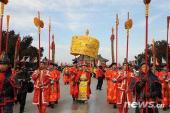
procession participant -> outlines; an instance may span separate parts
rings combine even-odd
[[[135,86],[135,94],[136,102],[142,103],[145,105],[143,106],[137,107],[136,109],[136,113],[159,113],[157,106],[156,105],[160,102],[156,101],[160,99],[161,98],[162,98],[161,90],[161,86],[160,82],[157,77],[157,76],[154,75],[150,69],[149,65],[145,63],[145,61],[143,60],[140,66],[140,73],[138,77],[137,78],[138,80]],[[152,106],[150,106],[149,102],[150,102],[154,105]],[[147,103],[147,106],[145,106],[146,105]]]
[[[65,85],[68,85],[70,80],[70,78],[69,67],[70,66],[66,65],[63,71],[64,72],[63,75],[63,81]]]
[[[169,109],[170,107],[170,72],[168,72],[168,76],[166,82],[168,82],[168,89],[169,95],[168,99]]]
[[[30,62],[27,62],[23,63],[23,64],[20,70],[16,73],[15,78],[18,82],[19,87],[18,90],[17,99],[20,105],[20,112],[18,113],[23,113],[25,108],[27,93],[32,93],[33,91],[33,83],[31,82],[31,78],[32,70],[28,67],[29,63]]]
[[[78,81],[79,79],[78,83],[79,81],[78,88],[78,99],[79,101],[85,103],[83,102],[87,101],[90,97],[91,92],[90,85],[91,76],[88,70],[87,71],[87,66],[88,65],[84,64],[80,66],[82,67],[81,70],[80,69],[76,78]]]
[[[5,52],[2,52],[0,55],[0,113],[13,113],[13,105],[16,99],[16,93],[15,89],[16,89],[14,80],[13,79],[11,76],[12,72],[10,69],[10,61],[8,57]]]
[[[73,67],[71,67],[69,71],[70,73],[70,77],[71,75],[70,80],[70,95],[72,96],[73,100],[73,101],[77,100],[78,96],[78,81],[76,79],[78,70],[77,69],[77,61],[73,62]]]
[[[51,84],[49,88],[49,105],[51,108],[55,108],[54,107],[55,102],[57,104],[60,97],[59,81],[60,79],[60,73],[57,69],[55,65],[56,64],[50,63],[48,70],[50,71]]]
[[[96,78],[96,73],[97,67],[95,65],[92,70],[92,77],[95,78]]]
[[[116,69],[116,63],[112,63],[109,67],[110,68],[106,70],[105,75],[107,82],[107,101],[109,104],[113,104],[114,105],[114,109],[115,107],[116,109],[117,97],[118,83],[114,83],[113,81],[114,79],[118,79],[119,75],[118,77],[118,71]]]
[[[118,84],[118,88],[117,92],[118,90],[117,104],[119,113],[128,113],[128,105],[124,105],[127,103],[125,102],[131,103],[133,99],[133,95],[132,93],[134,84],[133,86],[133,84],[135,81],[134,74],[130,71],[129,70],[128,66],[129,66],[127,61],[125,58],[123,65],[123,69],[118,73],[119,75],[117,76],[120,76],[116,79],[113,79],[113,82],[118,83],[120,84]]]
[[[59,68],[57,64],[54,64],[54,72],[57,76],[58,80],[57,78],[56,84],[57,96],[57,101],[56,99],[55,104],[58,104],[58,102],[60,98],[60,82],[59,84],[61,72],[60,73]]]
[[[169,106],[169,103],[170,105],[168,98],[169,100],[170,96],[168,85],[168,70],[166,65],[163,65],[163,67],[161,71],[157,73],[158,79],[160,80],[162,87],[162,104],[164,104],[164,106],[163,110],[167,110]]]
[[[105,71],[103,67],[101,66],[99,66],[96,71],[98,82],[96,88],[96,90],[102,90],[103,81],[105,77],[104,72],[105,74]]]
[[[33,104],[37,105],[39,112],[40,113],[44,113],[46,112],[46,108],[49,101],[49,90],[50,78],[50,74],[46,67],[47,65],[47,61],[43,60],[40,64],[40,65],[39,69],[35,70],[33,74],[32,73],[32,78],[34,82],[34,89]]]

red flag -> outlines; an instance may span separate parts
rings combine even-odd
[[[19,34],[16,42],[15,49],[14,64],[14,69],[16,66],[16,64],[19,57],[20,44],[20,37]]]

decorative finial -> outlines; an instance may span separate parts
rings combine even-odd
[[[10,16],[11,15],[7,15],[7,29],[9,29]]]
[[[112,34],[114,34],[114,27],[112,27]]]
[[[4,13],[4,3],[0,3],[0,9],[1,11],[0,12],[2,16]]]
[[[51,31],[51,18],[49,16],[49,28]]]
[[[54,33],[52,36],[52,40],[54,41]]]
[[[117,13],[116,18],[116,25],[119,25],[119,18]]]
[[[144,2],[144,4],[148,4],[152,1],[150,0],[143,0]]]
[[[1,3],[6,4],[8,3],[8,0],[0,0]]]
[[[89,33],[89,29],[86,30],[86,34],[88,37]]]

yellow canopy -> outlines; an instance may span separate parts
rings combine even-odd
[[[87,35],[88,36],[84,35],[86,36],[73,36],[72,40],[70,53],[75,56],[80,55],[86,55],[91,57],[95,57],[93,58],[97,57],[99,48],[99,41],[97,39]]]

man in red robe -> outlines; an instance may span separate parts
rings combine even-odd
[[[50,72],[47,70],[46,65],[47,67],[47,63],[46,61],[42,61],[40,64],[40,66],[38,70],[35,70],[33,74],[32,73],[32,78],[34,82],[34,89],[33,104],[37,105],[39,112],[40,113],[44,113],[46,112],[46,108],[49,101],[49,93],[50,77]]]
[[[14,102],[16,99],[16,93],[15,80],[13,79],[10,67],[10,61],[8,57],[5,52],[2,52],[0,55],[0,113],[13,113],[13,106]]]
[[[78,99],[80,102],[84,102],[88,100],[90,98],[91,90],[90,88],[91,78],[90,72],[89,72],[86,64],[81,65],[81,69],[80,67],[76,78],[76,80],[79,82],[78,87],[79,85],[78,95]],[[84,88],[82,89],[81,83],[84,83],[82,82],[86,82],[85,88],[83,85]],[[84,89],[87,91],[82,90]]]
[[[103,67],[101,66],[99,66],[96,71],[96,77],[98,80],[97,87],[96,85],[96,90],[102,90],[103,81],[105,77],[105,71]]]
[[[169,84],[168,86],[169,82],[168,84],[169,80],[167,79],[170,79],[170,76],[168,76],[168,70],[166,65],[164,65],[161,71],[157,73],[157,75],[161,83],[162,87],[162,104],[164,104],[164,108],[162,109],[167,110],[170,104],[169,98],[170,98],[169,86],[168,88]]]
[[[107,102],[110,104],[114,104],[114,108],[116,108],[117,98],[118,83],[114,83],[113,80],[118,79],[119,75],[118,76],[118,71],[116,69],[116,63],[112,63],[109,67],[109,68],[110,69],[106,70],[105,75],[107,82]]]
[[[134,75],[130,70],[129,72],[128,65],[128,64],[126,60],[125,60],[123,64],[123,70],[119,72],[118,79],[113,79],[113,82],[117,83],[115,82],[119,83],[118,88],[118,93],[117,104],[119,112],[120,113],[128,113],[128,104],[125,102],[131,103],[133,98],[132,95],[133,97],[133,88],[131,84],[132,84],[132,80],[134,79]]]
[[[55,65],[56,64],[50,63],[48,71],[49,69],[50,73],[51,77],[50,76],[51,80],[51,84],[49,88],[49,104],[51,108],[54,108],[54,105],[56,102],[57,104],[60,97],[60,90],[59,83],[60,77],[60,73],[57,69]]]
[[[69,67],[70,66],[66,65],[63,71],[64,71],[63,76],[63,81],[65,85],[68,85],[70,80],[70,78]]]
[[[72,96],[73,100],[73,101],[77,100],[78,96],[78,81],[76,79],[78,71],[77,68],[77,62],[73,62],[73,67],[70,67],[69,71],[70,75],[70,95]]]

